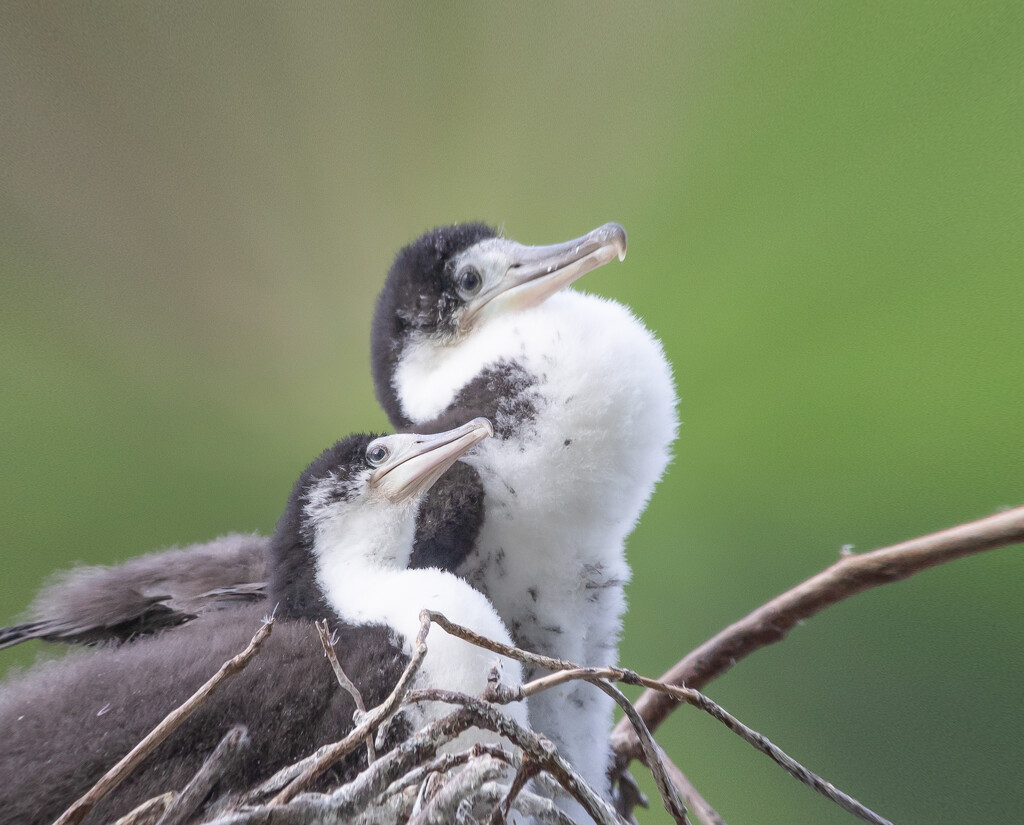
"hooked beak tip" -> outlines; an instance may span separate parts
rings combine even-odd
[[[610,222],[603,227],[606,238],[605,242],[614,247],[620,262],[624,260],[626,256],[628,241],[627,234],[623,226],[615,222]]]
[[[471,422],[479,428],[486,430],[486,437],[494,437],[494,431],[492,423],[487,417],[478,417]]]

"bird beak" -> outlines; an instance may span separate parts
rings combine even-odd
[[[508,267],[503,277],[482,292],[467,304],[465,319],[520,310],[536,306],[583,275],[617,258],[622,261],[626,255],[627,237],[624,228],[616,223],[608,223],[580,237],[560,244],[541,246],[528,246],[506,239],[501,239],[503,255],[507,256]]]
[[[385,497],[394,502],[400,502],[418,497],[426,492],[454,462],[472,447],[484,439],[493,436],[493,428],[489,419],[477,418],[458,428],[433,435],[409,435],[407,443],[402,443],[382,465],[371,472],[370,486],[379,490]],[[394,435],[393,439],[406,438]]]

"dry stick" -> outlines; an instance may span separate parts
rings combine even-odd
[[[1018,507],[989,517],[864,554],[846,556],[825,570],[770,601],[722,631],[686,656],[661,677],[660,682],[700,688],[725,672],[750,653],[783,639],[791,628],[801,621],[844,599],[876,586],[904,579],[920,571],[958,558],[1024,541],[1024,507]],[[653,732],[679,704],[669,696],[648,689],[636,703],[637,709]],[[620,721],[611,735],[618,766],[623,767],[641,755],[640,740],[624,721]]]
[[[465,708],[460,709],[431,723],[413,736],[383,756],[347,784],[325,796],[308,794],[278,806],[271,804],[248,809],[228,812],[211,821],[210,825],[263,825],[271,821],[276,825],[327,821],[346,822],[362,816],[364,809],[412,769],[435,757],[438,749],[478,722],[478,718]],[[360,744],[356,739],[353,748]]]
[[[560,809],[552,800],[538,795],[526,790],[521,790],[515,799],[513,807],[522,814],[547,825],[580,825]],[[497,804],[508,795],[505,785],[495,782],[489,782],[480,787],[476,799],[483,803]]]
[[[498,778],[505,770],[505,763],[491,757],[484,757],[470,761],[464,766],[441,787],[436,794],[420,812],[408,821],[408,825],[442,825],[453,821],[460,802],[471,797],[484,783]]]
[[[726,825],[725,821],[717,811],[710,805],[682,772],[662,750],[661,755],[664,766],[674,786],[678,789],[680,794],[685,800],[690,809],[701,821],[705,825]]]
[[[491,640],[466,627],[452,622],[441,613],[428,611],[430,619],[448,633],[490,651],[556,672],[521,686],[519,696],[525,697],[570,680],[585,678],[600,687],[601,678],[608,678],[632,684],[642,684],[641,677],[631,671],[615,668],[582,668],[568,661],[542,655]],[[678,822],[686,822],[686,814],[663,771],[653,749],[655,745],[652,738],[651,760],[644,759],[645,749],[641,747],[641,758],[652,772],[666,808]],[[635,719],[643,725],[642,719],[624,696],[616,690],[630,708],[623,707],[627,719]],[[693,791],[707,809],[713,810],[694,789]],[[693,788],[687,779],[684,787]],[[620,700],[612,693],[613,699]],[[676,772],[682,775],[677,767]]]
[[[588,815],[599,825],[620,825],[621,821],[610,805],[583,780],[573,767],[560,756],[552,743],[536,733],[522,726],[502,713],[493,705],[479,698],[443,689],[430,688],[411,691],[406,698],[406,702],[441,702],[461,706],[461,711],[471,715],[473,725],[496,732],[520,748],[544,770],[551,774],[582,806]]]
[[[520,765],[506,794],[494,807],[488,825],[503,825],[506,821],[514,802],[530,779],[542,769],[527,753],[522,760]]]
[[[156,825],[183,825],[199,810],[216,783],[235,763],[249,746],[250,742],[247,728],[243,725],[236,725],[225,735],[198,771],[158,821]]]
[[[240,806],[252,806],[260,804],[265,799],[274,795],[279,792],[314,763],[325,756],[336,743],[331,743],[321,747],[312,754],[290,765],[283,767],[271,777],[256,787],[249,790],[242,796],[240,802]]]
[[[409,771],[399,779],[393,782],[384,792],[381,796],[388,796],[402,791],[411,786],[419,785],[429,773],[447,773],[454,767],[465,764],[471,759],[486,755],[499,759],[512,766],[516,767],[516,761],[513,755],[500,746],[479,743],[466,750],[452,754],[443,754],[437,757],[431,762]]]
[[[333,808],[343,818],[359,813],[375,799],[386,792],[395,783],[429,759],[434,759],[439,749],[456,738],[475,723],[475,719],[467,712],[461,709],[432,722],[384,756],[346,785],[333,792],[330,797]]]
[[[357,709],[362,714],[366,714],[366,708],[361,693],[344,671],[337,657],[334,647],[334,640],[328,630],[327,620],[325,618],[322,623],[314,622],[326,655],[341,687],[347,691],[353,699]],[[367,760],[368,764],[372,764],[376,759],[376,754],[373,734],[368,734],[366,738]]]
[[[346,820],[345,825],[382,825],[382,823],[406,823],[416,806],[417,794],[413,788],[408,788],[403,791],[390,796],[382,797],[377,801],[372,810],[365,810],[357,815]]]
[[[766,755],[795,778],[852,814],[875,825],[891,825],[891,823],[798,762],[775,745],[766,737],[744,724],[708,697],[696,690],[687,687],[667,684],[641,676],[632,671],[615,668],[579,668],[560,672],[533,681],[521,687],[523,695],[529,696],[575,678],[592,682],[596,679],[611,679],[632,684],[639,684],[689,704],[709,714],[758,750]],[[642,748],[639,759],[651,769],[657,779],[656,769],[649,764],[647,752]]]
[[[605,679],[589,678],[585,680],[594,685],[613,698],[636,729],[642,743],[645,763],[651,771],[666,809],[678,825],[691,825],[685,808],[679,798],[676,788],[668,776],[662,758],[665,754],[653,739],[643,720],[625,695]]]
[[[606,679],[641,685],[651,690],[666,694],[681,702],[686,702],[706,712],[774,761],[794,777],[854,815],[876,825],[891,825],[888,821],[802,765],[772,743],[764,736],[745,725],[699,691],[683,686],[668,684],[642,676],[630,670],[610,667],[596,668],[582,668],[565,661],[539,655],[484,638],[469,629],[451,622],[440,613],[430,613],[430,618],[441,626],[446,632],[503,655],[551,669],[558,668],[562,670],[523,685],[518,692],[511,692],[512,697],[527,697],[574,679]],[[637,759],[646,759],[642,745]]]
[[[525,663],[555,671],[579,669],[579,666],[571,662],[528,651],[484,637],[467,627],[451,622],[443,613],[432,611],[422,611],[421,616],[426,615],[432,623],[436,624],[449,634],[469,642],[477,646]]]
[[[532,681],[521,687],[521,696],[526,697],[571,680],[586,679],[600,687],[600,679],[611,679],[631,684],[645,684],[645,679],[632,671],[616,668],[581,668],[571,662],[538,654],[488,639],[465,627],[452,622],[439,612],[429,612],[430,619],[448,633],[496,653],[556,672]],[[653,747],[666,759],[663,751],[653,743],[648,730],[647,735],[652,744],[652,758],[648,761],[642,746],[640,758],[652,772],[667,810],[679,821],[685,821],[685,811],[671,791],[672,784],[661,769],[659,760],[654,753]],[[673,765],[676,774],[684,779],[680,786],[689,790],[688,795],[700,809],[714,811],[677,767]],[[634,719],[643,726],[643,720],[624,696],[616,690],[629,707],[628,711],[615,695],[610,693],[623,708],[627,719]]]
[[[269,617],[263,624],[243,651],[223,664],[218,671],[187,700],[163,719],[152,731],[102,777],[97,782],[86,794],[81,797],[56,820],[55,825],[77,825],[95,805],[118,786],[137,766],[144,759],[195,712],[227,679],[243,670],[257,653],[272,630],[274,619]]]
[[[281,805],[289,801],[335,763],[349,753],[387,718],[394,714],[408,691],[412,681],[427,651],[425,640],[430,628],[430,618],[426,611],[420,611],[421,627],[415,641],[413,656],[392,692],[382,703],[367,713],[356,727],[343,739],[318,751],[318,757],[270,801],[270,806]]]
[[[152,798],[144,802],[128,813],[114,822],[113,825],[154,825],[162,815],[173,803],[177,795],[173,790],[156,797]]]

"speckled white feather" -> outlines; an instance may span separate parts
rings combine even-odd
[[[486,441],[468,461],[478,467],[486,492],[486,519],[475,551],[456,572],[486,593],[520,645],[587,665],[615,664],[629,570],[623,546],[666,467],[677,431],[676,398],[671,371],[660,343],[628,309],[612,301],[568,290],[555,295],[536,308],[487,320],[456,347],[437,347],[415,342],[404,348],[393,383],[406,415],[415,423],[427,422],[448,407],[462,387],[489,365],[513,361],[534,376],[536,418],[514,439]],[[594,786],[607,793],[608,737],[612,720],[611,700],[591,686],[578,683],[532,697],[528,706],[533,727],[548,734]],[[507,422],[493,421],[498,432]]]

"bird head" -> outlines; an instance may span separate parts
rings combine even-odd
[[[373,376],[378,397],[393,422],[404,422],[392,385],[395,369],[403,350],[414,342],[418,347],[441,348],[456,346],[491,319],[537,305],[584,274],[618,257],[621,261],[626,251],[626,232],[618,223],[608,223],[572,241],[546,246],[528,246],[500,236],[496,230],[482,223],[467,223],[434,229],[399,251],[376,305],[371,340]]]

